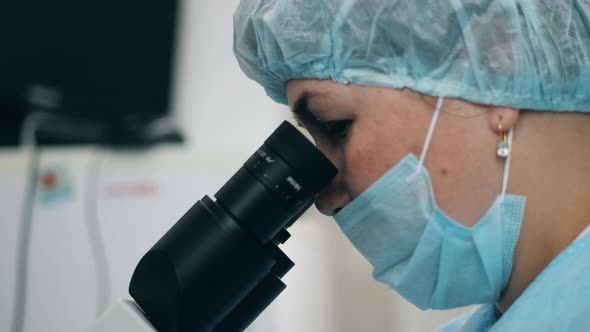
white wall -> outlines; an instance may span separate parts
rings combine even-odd
[[[242,155],[259,146],[270,132],[285,118],[289,116],[287,108],[277,104],[267,98],[262,88],[242,74],[232,52],[233,34],[233,12],[239,2],[235,0],[186,0],[183,6],[176,81],[175,106],[179,120],[190,140],[191,147],[201,151],[221,150]]]

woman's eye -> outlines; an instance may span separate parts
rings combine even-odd
[[[337,120],[333,121],[328,121],[322,123],[323,128],[327,136],[331,139],[336,141],[340,141],[347,138],[349,132],[352,124],[352,120]]]

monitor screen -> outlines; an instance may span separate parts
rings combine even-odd
[[[166,115],[169,111],[172,71],[177,21],[178,0],[141,1],[137,0],[4,0],[0,6],[0,125],[11,126],[10,122],[22,120],[25,113],[39,109],[67,116],[116,126],[137,125]]]

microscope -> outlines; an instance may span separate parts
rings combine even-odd
[[[134,300],[120,300],[104,312],[92,328],[91,332],[229,332],[244,331],[277,297],[287,286],[280,280],[295,265],[278,247],[289,239],[290,235],[287,229],[312,205],[315,195],[325,187],[338,172],[333,164],[291,124],[285,121],[222,187],[212,198],[204,196],[140,259],[130,282],[129,293]]]

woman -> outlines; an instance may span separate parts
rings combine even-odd
[[[290,106],[301,124],[310,132],[319,148],[331,159],[341,172],[317,198],[316,207],[326,215],[334,216],[344,233],[373,266],[375,279],[387,284],[421,309],[447,309],[481,303],[475,311],[442,327],[440,331],[590,331],[590,197],[590,114],[590,42],[590,3],[582,1],[526,0],[438,0],[434,1],[350,0],[242,0],[235,14],[235,53],[243,72],[262,85],[272,99]]]

